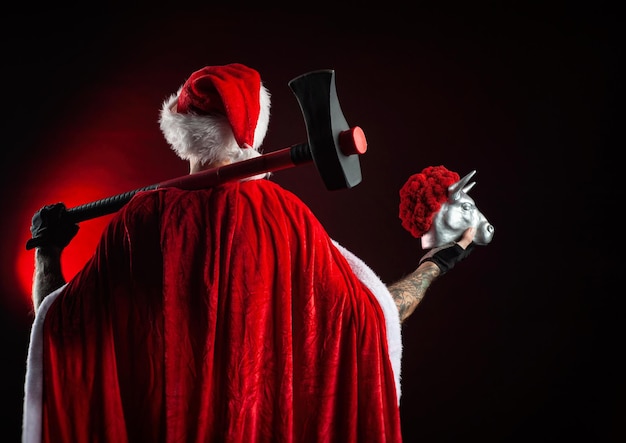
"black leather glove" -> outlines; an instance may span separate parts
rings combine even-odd
[[[457,242],[452,242],[440,247],[432,249],[420,259],[420,264],[425,261],[430,261],[436,264],[441,269],[441,275],[443,275],[455,266],[455,264],[466,258],[471,253],[475,246],[473,242],[468,245],[466,249],[463,249]]]
[[[77,224],[71,221],[65,205],[62,203],[58,203],[51,205],[46,205],[34,214],[30,230],[33,237],[27,241],[26,246],[27,250],[43,246],[55,246],[61,249],[65,248],[77,233],[79,228]]]

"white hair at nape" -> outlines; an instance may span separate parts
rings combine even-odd
[[[269,91],[261,84],[260,97],[260,110],[254,135],[254,147],[243,149],[239,147],[236,141],[230,124],[226,116],[216,115],[179,114],[175,111],[180,90],[164,101],[161,109],[159,121],[161,131],[174,152],[183,160],[198,162],[203,165],[210,163],[220,164],[240,161],[260,156],[260,148],[268,129],[269,123],[271,101]]]

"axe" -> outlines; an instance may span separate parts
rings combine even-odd
[[[349,127],[344,117],[337,98],[334,70],[320,70],[307,73],[290,80],[289,86],[297,98],[306,123],[307,142],[297,144],[247,160],[176,178],[71,208],[67,210],[70,220],[75,223],[102,216],[118,211],[138,192],[168,187],[175,187],[188,190],[208,188],[225,182],[314,162],[328,190],[349,189],[359,184],[362,178],[358,155],[367,151],[367,141],[361,128],[357,126]]]

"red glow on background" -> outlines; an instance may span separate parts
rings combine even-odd
[[[29,220],[42,205],[63,202],[70,208],[114,195],[119,194],[119,179],[116,175],[114,168],[108,169],[100,168],[89,173],[93,182],[86,184],[77,182],[77,178],[58,181],[49,186],[38,187],[42,195],[32,199],[38,203],[29,205],[29,212],[21,215],[21,220]],[[68,280],[74,276],[92,255],[103,229],[114,214],[112,214],[81,222],[76,236],[64,250],[62,256],[62,264],[64,277]],[[30,298],[34,265],[34,250],[25,250],[25,243],[30,238],[28,226],[21,230],[20,249],[17,254],[16,267],[15,271],[22,291]]]
[[[147,178],[141,178],[149,173],[140,171],[132,179],[121,177],[119,165],[113,160],[111,165],[91,169],[85,174],[88,178],[83,176],[57,180],[52,184],[44,186],[37,186],[37,195],[32,197],[19,216],[23,222],[20,228],[20,238],[17,246],[15,266],[15,272],[21,290],[30,303],[32,280],[34,268],[34,250],[26,250],[25,245],[30,236],[29,228],[32,215],[44,205],[62,202],[69,208],[96,201],[162,181],[158,180],[151,181]],[[102,232],[106,225],[114,214],[110,214],[79,223],[79,232],[62,253],[62,266],[64,276],[68,281],[80,270],[93,254]],[[163,179],[176,177],[182,174],[166,176],[164,172]],[[168,162],[155,162],[162,168]],[[85,160],[79,157],[74,160],[80,162]],[[159,170],[158,166],[154,169]]]
[[[148,83],[141,83],[145,93],[132,102],[126,101],[120,110],[119,99],[131,86],[124,86],[123,82],[112,82],[85,99],[80,113],[58,122],[49,130],[42,133],[37,152],[30,162],[27,173],[20,178],[25,184],[14,204],[15,226],[11,229],[18,233],[13,239],[16,250],[13,254],[14,259],[14,277],[21,292],[30,304],[35,251],[25,249],[25,243],[30,237],[30,224],[33,214],[45,205],[61,202],[70,208],[97,201],[187,174],[188,165],[176,157],[166,144],[157,123],[160,96],[152,92]],[[68,281],[80,270],[93,254],[103,230],[113,214],[79,222],[79,231],[62,253],[63,274]],[[138,83],[131,75],[129,82]]]

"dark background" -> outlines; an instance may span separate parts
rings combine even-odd
[[[618,58],[618,14],[601,1],[577,6],[561,1],[532,6],[525,2],[484,5],[399,6],[389,1],[364,9],[359,4],[303,3],[280,7],[236,3],[217,8],[184,3],[131,9],[90,4],[89,11],[23,11],[5,16],[1,42],[3,63],[2,236],[1,338],[4,350],[2,441],[19,441],[25,361],[32,314],[29,292],[33,253],[24,249],[32,214],[43,205],[63,200],[70,207],[186,174],[188,167],[167,148],[156,123],[162,101],[177,90],[190,73],[206,65],[242,62],[258,70],[272,95],[272,118],[263,149],[268,152],[307,140],[303,117],[287,83],[294,77],[316,69],[335,69],[338,98],[347,121],[364,129],[369,149],[361,158],[363,182],[351,190],[327,191],[313,164],[274,173],[274,180],[300,196],[322,220],[332,237],[357,254],[389,284],[414,269],[422,253],[419,242],[401,227],[398,217],[399,189],[410,176],[428,166],[441,164],[463,176],[476,168],[476,185],[470,194],[497,229],[492,244],[480,248],[437,283],[403,327],[402,415],[405,442],[497,442],[626,441],[622,290],[618,285],[621,269],[621,200],[616,183],[618,140]],[[68,278],[91,251],[106,217],[85,222],[64,256]]]

